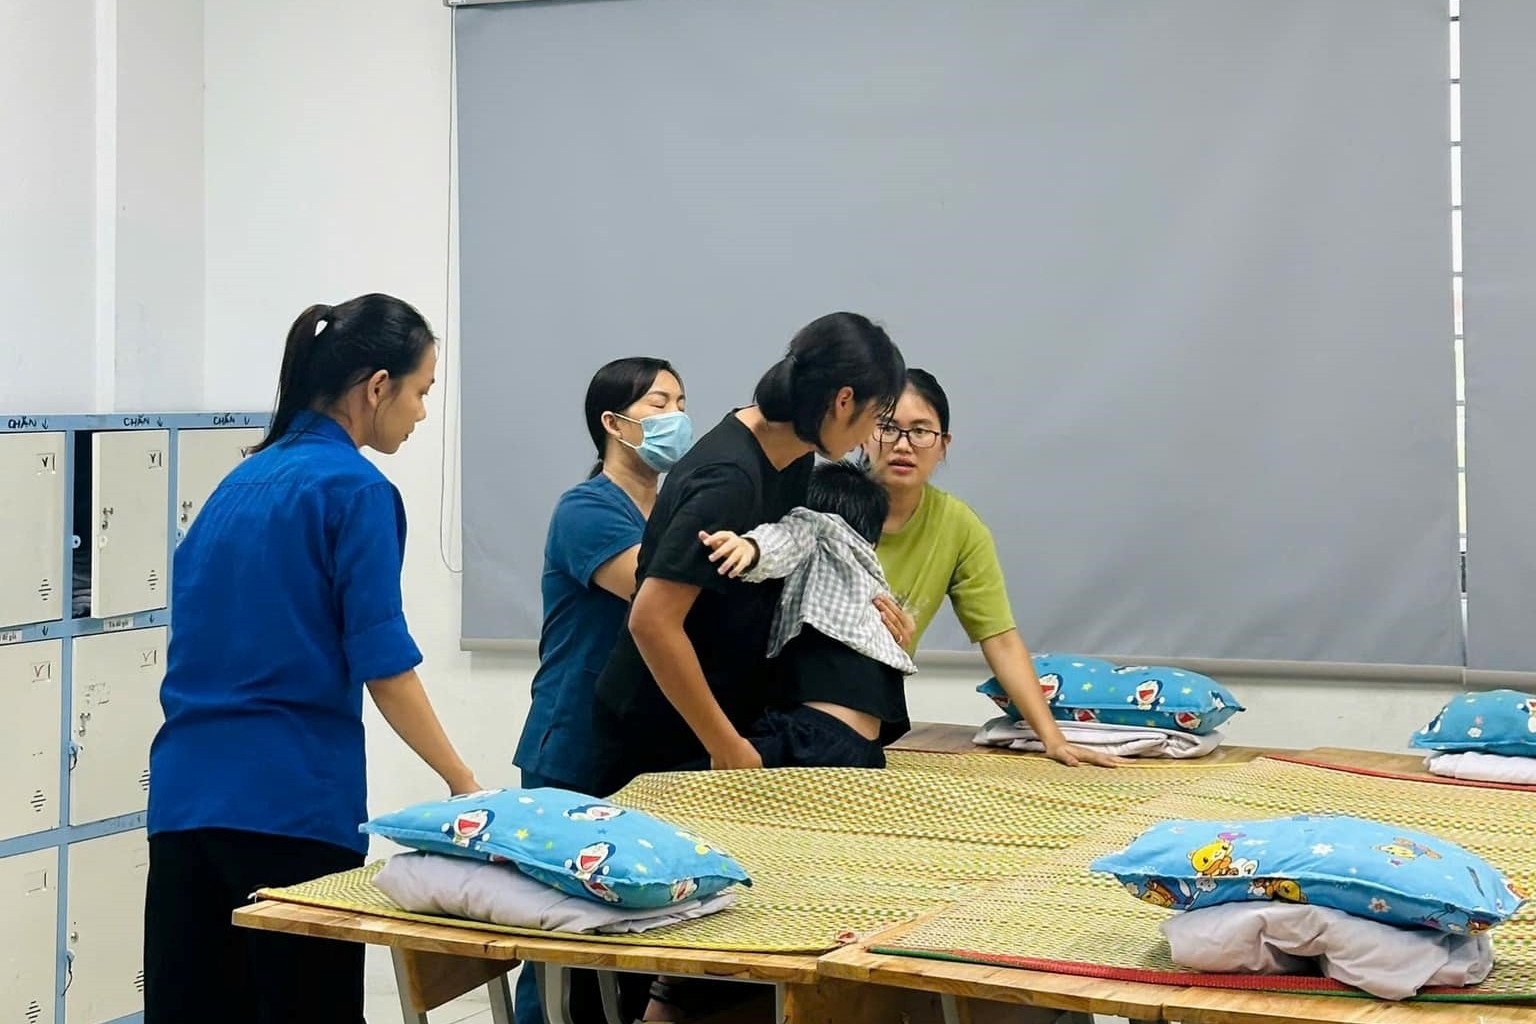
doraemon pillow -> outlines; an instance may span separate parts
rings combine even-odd
[[[1205,675],[1171,667],[1117,666],[1104,660],[1079,656],[1040,654],[1033,658],[1042,689],[1054,717],[1058,720],[1160,728],[1202,735],[1211,733],[1244,708],[1224,686]],[[1023,718],[994,677],[977,688],[1015,720]]]
[[[1138,899],[1171,909],[1186,910],[1233,902],[1268,900],[1323,906],[1384,923],[1464,934],[1481,933],[1513,916],[1525,898],[1494,867],[1470,852],[1433,836],[1351,816],[1305,816],[1234,822],[1176,820],[1163,822],[1146,831],[1123,850],[1098,858],[1091,869],[1112,874]]]
[[[619,906],[650,909],[710,896],[736,883],[751,885],[747,872],[724,851],[683,830],[643,812],[610,805],[570,791],[544,788],[491,790],[415,805],[360,825],[360,831],[390,839],[409,848],[514,865],[527,875],[569,894]]]
[[[1412,736],[1410,743],[1412,747],[1441,751],[1477,751],[1509,756],[1536,757],[1536,695],[1505,689],[1462,694],[1451,700],[1427,725]]]

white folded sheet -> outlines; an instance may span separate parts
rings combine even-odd
[[[1477,781],[1536,786],[1536,758],[1500,755],[1469,751],[1431,754],[1426,760],[1427,769],[1436,775],[1469,781]]]
[[[1171,915],[1159,925],[1169,943],[1173,961],[1186,968],[1213,973],[1273,974],[1320,974],[1385,999],[1402,1000],[1429,986],[1468,986],[1485,980],[1494,966],[1489,935],[1459,935],[1427,929],[1401,928],[1323,907],[1287,903],[1247,902],[1220,905]]]
[[[573,933],[617,934],[638,933],[712,914],[732,905],[737,897],[733,890],[660,908],[644,909],[617,907],[565,894],[508,866],[441,854],[410,852],[391,857],[373,883],[403,909],[415,913],[449,916],[513,927]]]
[[[1224,739],[1219,730],[1203,736],[1158,728],[1094,723],[1059,722],[1058,726],[1067,741],[1076,745],[1098,749],[1117,756],[1184,759],[1201,757],[1217,749]],[[1004,747],[1022,751],[1041,752],[1045,746],[1034,731],[1024,722],[1014,722],[1005,715],[986,722],[973,740],[978,745]]]

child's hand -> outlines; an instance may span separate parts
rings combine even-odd
[[[709,561],[720,563],[718,570],[720,575],[736,578],[753,566],[758,559],[759,553],[755,543],[730,531],[722,531],[711,534],[701,531],[699,536],[702,543],[711,550]]]

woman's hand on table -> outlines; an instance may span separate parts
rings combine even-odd
[[[1087,765],[1110,768],[1132,764],[1130,760],[1101,751],[1062,742],[1046,746],[1045,752],[1048,757],[1068,767],[1076,767]]]
[[[881,594],[874,599],[874,603],[881,617],[883,623],[897,644],[906,649],[916,631],[915,619],[889,594]]]

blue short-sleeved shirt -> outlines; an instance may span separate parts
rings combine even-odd
[[[532,683],[532,702],[514,760],[521,769],[557,781],[580,784],[591,763],[593,683],[606,663],[627,615],[628,603],[593,583],[593,575],[606,562],[640,543],[647,522],[632,500],[615,482],[600,474],[569,490],[560,498],[549,525],[542,578],[543,620],[540,644],[540,666]]]
[[[226,828],[317,840],[363,852],[368,844],[356,827],[367,818],[362,692],[365,683],[412,670],[422,658],[405,625],[400,584],[406,521],[399,493],[331,418],[306,412],[277,444],[244,460],[216,489],[174,554],[173,623],[161,701],[166,720],[152,744],[148,826],[150,834],[201,828]]]

